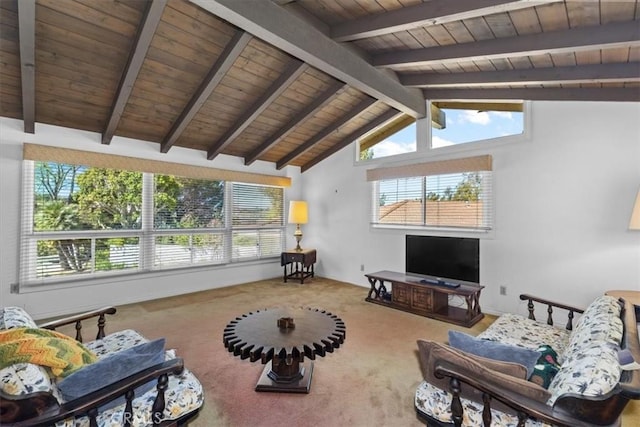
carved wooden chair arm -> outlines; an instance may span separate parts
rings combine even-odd
[[[83,342],[83,338],[81,333],[82,325],[82,321],[87,319],[98,318],[97,322],[98,330],[96,337],[96,339],[100,339],[104,338],[105,334],[106,315],[112,315],[116,313],[116,307],[106,307],[100,309],[48,322],[39,325],[39,327],[47,329],[54,330],[59,327],[71,324],[75,324],[76,334],[75,339],[80,342]]]
[[[520,382],[523,389],[533,384],[523,379],[510,379],[510,386],[507,390],[501,379],[502,375],[496,372],[495,376],[478,375],[477,371],[471,366],[457,366],[452,363],[443,361],[434,367],[434,373],[439,377],[443,376],[450,378],[452,398],[452,418],[455,425],[462,425],[462,405],[460,401],[461,387],[472,387],[482,392],[484,405],[483,412],[483,419],[486,425],[490,425],[491,414],[490,409],[491,400],[495,399],[512,408],[517,414],[523,426],[527,417],[534,417],[539,420],[556,426],[579,427],[588,427],[593,425],[573,418],[570,414],[556,413],[552,407],[523,393],[512,387],[513,382]]]
[[[548,314],[547,319],[547,324],[553,325],[553,320],[552,316],[554,307],[568,311],[568,321],[566,325],[566,330],[572,330],[573,327],[572,322],[574,317],[574,313],[582,313],[585,311],[581,308],[575,307],[564,304],[541,298],[526,294],[522,294],[518,297],[522,300],[528,300],[529,319],[536,320],[534,313],[535,305],[534,307],[534,302],[546,305]]]
[[[164,393],[168,385],[168,375],[180,375],[184,369],[183,359],[176,358],[151,367],[94,392],[61,405],[48,393],[34,393],[29,395],[13,396],[0,392],[0,405],[2,409],[2,420],[0,424],[5,427],[49,426],[59,421],[72,417],[89,416],[91,426],[95,426],[99,407],[121,396],[125,396],[126,400],[124,415],[124,426],[129,425],[125,422],[133,419],[132,402],[134,398],[134,389],[155,379],[159,380],[156,386],[158,393],[153,405],[152,414],[154,425],[163,425],[162,417],[165,407],[165,400]],[[38,416],[32,417],[34,403],[38,405]],[[14,421],[5,419],[5,414],[11,414]]]

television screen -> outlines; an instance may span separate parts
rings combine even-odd
[[[434,276],[438,278],[456,280],[479,283],[479,239],[469,238],[439,237],[429,236],[406,235],[406,273]]]

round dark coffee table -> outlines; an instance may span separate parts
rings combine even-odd
[[[315,361],[316,356],[324,357],[327,352],[332,352],[342,344],[346,336],[346,328],[344,322],[338,317],[324,310],[309,308],[268,308],[241,315],[228,323],[224,330],[223,341],[227,349],[243,359],[249,358],[251,362],[259,360],[264,364],[271,361],[265,368],[256,386],[256,391],[270,391],[308,393],[310,388],[313,366],[312,361],[306,368],[301,365],[305,357]]]

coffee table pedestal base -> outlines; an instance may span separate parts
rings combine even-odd
[[[257,391],[286,392],[295,393],[309,393],[313,370],[313,362],[309,362],[308,365],[304,367],[300,366],[300,374],[299,378],[292,381],[277,381],[278,375],[272,371],[272,363],[267,363],[260,377],[255,389]]]

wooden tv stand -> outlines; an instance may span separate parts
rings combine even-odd
[[[413,275],[391,271],[380,271],[375,273],[365,274],[371,286],[366,301],[397,309],[415,314],[440,320],[467,327],[471,327],[484,317],[481,311],[479,301],[481,290],[485,287],[474,283],[457,281],[460,286],[455,288],[429,283],[422,283],[421,278],[437,282],[437,278],[431,276]],[[463,297],[466,303],[466,309],[449,305],[449,295]],[[385,282],[389,282],[391,289],[386,288]]]

